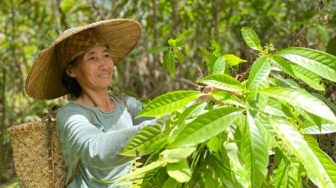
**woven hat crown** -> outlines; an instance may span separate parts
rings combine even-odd
[[[106,44],[106,43],[102,36],[97,32],[93,28],[86,30],[70,37],[64,40],[57,45],[56,46],[56,52],[58,61],[60,64],[61,68],[65,69],[70,61],[82,54],[90,48],[103,44],[107,45]],[[67,32],[66,30],[65,33]]]
[[[135,46],[140,38],[141,30],[140,24],[134,20],[126,19],[112,19],[97,22],[81,27],[74,28],[66,31],[51,44],[39,53],[33,64],[32,68],[28,74],[25,87],[27,94],[31,97],[37,99],[52,99],[60,97],[69,93],[61,83],[62,75],[68,63],[76,57],[90,48],[99,44],[104,44],[108,46],[110,54],[115,65],[128,54]]]

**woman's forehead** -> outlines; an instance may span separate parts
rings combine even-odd
[[[88,54],[93,54],[99,52],[109,52],[109,48],[105,45],[98,45],[100,46],[96,46],[91,48],[84,52],[86,53],[83,54],[90,55]]]

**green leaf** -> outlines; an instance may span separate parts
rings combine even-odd
[[[258,50],[260,52],[262,51],[262,47],[261,47],[259,39],[257,35],[252,29],[247,27],[243,27],[241,30],[243,38],[244,38],[244,40],[248,46],[255,50]]]
[[[192,172],[191,171],[189,167],[186,159],[185,159],[175,163],[168,163],[167,166],[167,173],[168,173],[170,177],[174,178],[176,180],[181,183],[186,182],[187,182],[190,180]]]
[[[246,106],[243,102],[245,101],[243,101],[236,96],[231,93],[232,92],[222,91],[216,91],[212,93],[212,96],[217,100],[219,100],[226,104],[227,104],[239,107],[246,108]]]
[[[173,49],[175,50],[173,50],[176,57],[179,61],[180,63],[181,61],[181,63],[185,61],[186,58],[184,54],[176,48]]]
[[[225,151],[226,150],[220,150],[221,154],[219,155],[213,154],[215,155],[210,155],[206,160],[206,162],[213,170],[220,179],[223,184],[223,187],[230,187],[243,188],[243,187],[237,179],[235,178],[233,169],[231,168],[230,159]],[[233,150],[235,151],[239,150],[237,149]],[[232,164],[233,167],[236,164]]]
[[[183,147],[181,148],[167,149],[161,152],[160,154],[162,159],[168,162],[169,163],[176,163],[182,160],[187,158],[190,155],[196,150],[196,147]]]
[[[276,136],[276,132],[270,123],[267,119],[262,117],[257,117],[259,118],[255,118],[255,121],[262,136],[267,146],[267,150],[270,151],[276,146],[276,142],[277,142],[275,138]]]
[[[212,70],[213,70],[212,73],[213,74],[224,74],[225,69],[226,65],[225,62],[225,58],[224,56],[220,56],[215,62],[215,63]]]
[[[232,54],[225,54],[224,56],[225,62],[231,66],[235,66],[248,61],[241,59],[238,57]]]
[[[176,39],[169,39],[168,42],[169,46],[172,47],[180,47],[184,42],[184,34],[180,34]]]
[[[319,158],[313,151],[300,133],[294,128],[289,123],[282,119],[273,117],[269,119],[273,127],[276,131],[279,138],[283,141],[286,146],[299,160],[307,171],[309,176],[311,180],[313,180],[316,185],[320,187],[326,187],[330,188],[335,187],[330,178]]]
[[[307,69],[308,70],[313,72],[317,74],[322,77],[334,82],[336,82],[336,57],[327,53],[320,51],[315,50],[306,48],[293,47],[291,48],[287,48],[279,51],[274,54],[279,55]]]
[[[173,52],[170,50],[164,54],[163,63],[163,67],[167,69],[170,75],[173,76],[175,73],[175,64]]]
[[[153,171],[154,170],[158,169],[158,168],[166,166],[167,162],[166,161],[162,161],[158,160],[156,161],[136,170],[136,171],[131,172],[114,180],[110,181],[113,182],[119,182],[126,181],[126,182],[143,178],[145,175],[146,174]]]
[[[175,180],[174,178],[168,177],[168,179],[167,179],[162,187],[163,188],[179,188],[180,183]]]
[[[290,162],[284,159],[283,159],[278,166],[278,169],[277,167],[274,183],[274,187],[279,188],[300,188],[301,186],[300,187],[297,180],[298,179],[292,176],[293,166]]]
[[[327,178],[333,183],[333,187],[336,187],[336,166],[335,162],[331,159],[329,155],[328,155],[320,149],[318,142],[316,141],[314,137],[307,135],[304,136],[304,137],[307,142],[314,153],[318,158],[323,167],[323,170],[325,170],[328,176]]]
[[[271,98],[268,98],[267,103],[264,109],[264,112],[271,115],[284,117],[288,117],[290,116],[289,111],[291,109],[289,109],[284,105],[280,102]]]
[[[204,142],[208,140],[212,137],[217,135],[223,131],[233,123],[238,116],[243,110],[231,107],[221,108],[215,109],[201,115],[200,115],[181,130],[180,130],[178,135],[169,138],[175,138],[168,141],[171,143],[166,147],[168,148],[185,147],[194,146],[200,143]]]
[[[248,89],[251,90],[257,89],[260,88],[264,88],[264,84],[262,84],[264,81],[268,76],[271,70],[270,61],[272,60],[267,57],[268,56],[263,56],[255,61],[252,67],[248,78],[247,85]]]
[[[240,92],[245,90],[244,86],[238,81],[234,78],[228,75],[224,74],[214,74],[207,76],[196,81],[198,82],[206,84],[222,90]]]
[[[155,54],[155,55],[159,54],[159,53],[164,51],[169,50],[169,47],[165,46],[156,46],[154,47],[153,47],[147,50],[147,53],[151,54]]]
[[[222,149],[224,141],[225,141],[225,136],[224,134],[220,134],[220,135],[212,137],[206,144],[206,145],[210,150],[214,152],[218,152],[221,148]]]
[[[185,37],[184,34],[180,34],[176,39],[176,46],[179,47],[183,45]]]
[[[324,90],[324,87],[320,84],[321,80],[321,78],[316,74],[303,67],[286,60],[280,57],[276,56],[274,56],[274,61],[280,65],[282,70],[293,78],[302,80],[304,82],[314,89],[316,90],[320,90],[320,91]]]
[[[336,113],[336,105],[330,101],[331,100],[324,97],[325,96],[316,93],[312,93],[312,95],[324,102]]]
[[[244,134],[242,138],[242,143],[241,147],[242,157],[245,163],[245,167],[250,173],[250,178],[252,187],[261,187],[262,183],[265,181],[267,172],[268,160],[268,153],[266,145],[264,139],[255,123],[254,118],[247,110],[246,119],[247,123],[246,124]]]
[[[198,97],[202,95],[202,93],[195,91],[174,91],[161,95],[154,99],[148,104],[145,107],[138,115],[137,117],[148,116],[159,116],[167,114],[175,111],[179,109],[184,107],[189,103],[197,99]]]
[[[303,124],[302,129],[303,134],[317,134],[315,135],[324,134],[328,134],[335,133],[336,131],[336,124],[334,124],[325,120],[322,119],[321,126],[316,125],[316,123],[311,123],[313,122],[308,121]]]
[[[296,89],[301,89],[301,86],[296,82],[292,79],[285,79],[281,76],[277,74],[272,74],[273,78],[277,81],[274,85],[275,85],[279,87],[289,88]]]
[[[207,103],[197,103],[192,105],[183,111],[181,115],[179,116],[177,121],[176,123],[179,127],[180,128],[188,122],[185,121],[196,118],[197,116],[206,112],[205,108],[207,105]]]
[[[159,140],[163,143],[159,143],[163,145],[165,144],[164,140],[160,140],[164,135],[161,132],[160,126],[156,125],[154,126],[147,126],[142,129],[130,139],[130,140],[121,152],[120,154],[122,155],[129,156],[139,156],[148,154],[156,150],[160,145],[152,145],[155,143]]]
[[[298,107],[306,111],[316,115],[320,117],[330,121],[336,124],[336,118],[334,114],[326,104],[318,99],[307,92],[302,90],[298,90],[287,88],[268,88],[256,91],[256,92],[262,93],[273,98],[278,100],[283,101],[293,106]]]

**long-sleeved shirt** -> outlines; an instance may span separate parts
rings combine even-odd
[[[130,172],[130,161],[134,158],[119,155],[119,153],[125,146],[131,137],[142,128],[146,126],[156,124],[155,119],[150,120],[138,119],[133,118],[139,113],[142,108],[141,102],[132,97],[124,95],[121,97],[123,101],[111,94],[111,99],[115,101],[116,106],[114,110],[110,112],[101,112],[98,108],[72,101],[62,107],[58,112],[56,117],[57,129],[62,147],[62,151],[68,171],[68,175],[67,180],[71,176],[72,170],[78,161],[81,160],[75,176],[69,187],[81,188],[91,187],[98,188],[102,187],[107,188],[117,187],[116,183],[112,184],[106,184],[102,180],[111,180],[126,174]]]

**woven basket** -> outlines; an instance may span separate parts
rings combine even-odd
[[[65,186],[65,184],[67,173],[67,169],[65,165],[61,150],[61,145],[56,130],[55,116],[58,106],[53,106],[45,117],[40,121],[16,125],[8,128],[8,131],[13,151],[14,164],[17,176],[19,177],[20,183],[20,187],[27,187],[31,188],[38,187],[38,188],[45,187],[53,187],[60,188]]]

